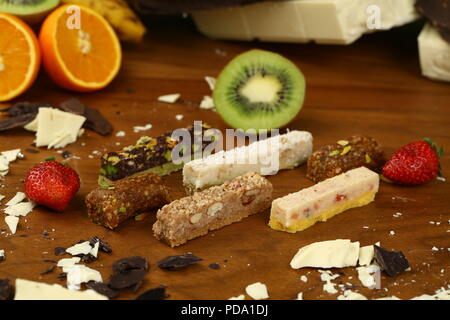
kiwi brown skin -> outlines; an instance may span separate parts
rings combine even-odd
[[[226,123],[233,128],[246,130],[253,129],[257,131],[274,129],[284,127],[294,119],[300,111],[304,102],[306,86],[305,78],[299,68],[292,62],[286,58],[276,53],[257,49],[253,49],[245,52],[232,59],[222,71],[217,80],[213,94],[214,102],[216,109]]]
[[[9,13],[18,17],[24,21],[28,24],[32,26],[36,26],[42,22],[48,14],[56,8],[60,4],[60,0],[0,0],[0,12],[4,12]]]

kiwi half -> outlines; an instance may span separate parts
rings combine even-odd
[[[36,24],[43,20],[47,14],[59,4],[60,0],[0,0],[0,12],[5,12],[19,17],[31,24]]]
[[[289,123],[298,113],[302,109],[305,93],[305,80],[303,74],[294,63],[280,55],[272,52],[255,49],[246,52],[234,58],[224,69],[219,76],[214,89],[213,96],[215,107],[226,123],[235,128],[244,129],[254,129],[258,130],[279,128]]]

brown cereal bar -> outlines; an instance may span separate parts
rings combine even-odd
[[[113,229],[127,219],[135,216],[139,213],[163,206],[171,201],[168,190],[162,183],[161,177],[154,174],[144,174],[120,180],[108,186],[99,187],[88,194],[85,201],[91,221],[108,228]]]
[[[333,144],[325,145],[311,155],[308,160],[307,165],[307,177],[317,183],[340,174],[349,170],[363,166],[375,171],[380,171],[385,162],[384,154],[382,149],[378,142],[373,138],[365,135],[355,135],[345,140],[340,140]]]
[[[254,173],[249,173],[227,182],[220,186],[216,186],[194,194],[194,195],[177,200],[165,206],[158,211],[157,216],[157,221],[153,226],[153,230],[156,238],[165,242],[173,247],[183,244],[190,240],[206,234],[210,231],[218,229],[269,208],[272,200],[272,186],[270,182],[258,174]]]

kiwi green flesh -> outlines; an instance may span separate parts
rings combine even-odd
[[[19,16],[24,16],[36,14],[48,11],[54,8],[59,4],[59,0],[0,0],[0,12],[4,12]]]
[[[256,49],[245,52],[233,59],[223,70],[216,83],[213,95],[215,107],[224,120],[232,127],[244,129],[270,129],[282,127],[291,121],[299,112],[303,104],[305,92],[305,80],[303,75],[296,65],[279,54]]]

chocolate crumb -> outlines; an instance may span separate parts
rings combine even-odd
[[[25,149],[26,152],[35,154],[39,153],[39,150],[34,149],[30,148]]]
[[[98,259],[96,258],[98,257],[96,257],[90,253],[87,253],[89,254],[81,255],[81,261],[86,263],[90,263]]]
[[[100,282],[90,281],[86,283],[86,287],[91,289],[95,291],[100,294],[104,295],[110,299],[112,299],[118,296],[120,292],[111,288],[106,284]]]
[[[43,261],[47,263],[57,263],[57,261],[50,259],[44,259]]]
[[[57,278],[61,280],[65,280],[67,277],[67,273],[63,272],[58,274]]]
[[[5,300],[12,300],[14,295],[14,289],[12,285],[11,284],[9,279],[0,279],[0,301]]]
[[[67,159],[71,157],[72,157],[72,153],[69,151],[63,151],[62,153],[62,157],[65,159]]]
[[[56,265],[53,265],[51,266],[39,274],[42,275],[43,275],[53,272],[54,268],[55,270]]]
[[[157,263],[158,267],[165,270],[173,271],[182,269],[190,265],[195,264],[203,260],[190,253],[187,254],[174,256],[170,256],[165,258],[161,260]]]
[[[54,253],[56,256],[60,256],[66,254],[66,248],[61,247],[57,247],[54,249]]]
[[[170,296],[165,292],[166,288],[165,286],[161,285],[160,286],[146,291],[137,297],[135,300],[162,300]]]
[[[391,277],[395,276],[409,268],[409,263],[404,255],[401,251],[397,252],[398,251],[389,251],[374,244],[375,254],[375,258],[376,262],[380,265],[381,269],[387,273]]]
[[[20,236],[18,237],[25,238],[29,236],[25,234],[21,234],[22,235],[18,235]]]
[[[217,263],[213,263],[209,265],[209,269],[210,268],[214,270],[217,270],[221,268],[219,264]]]

